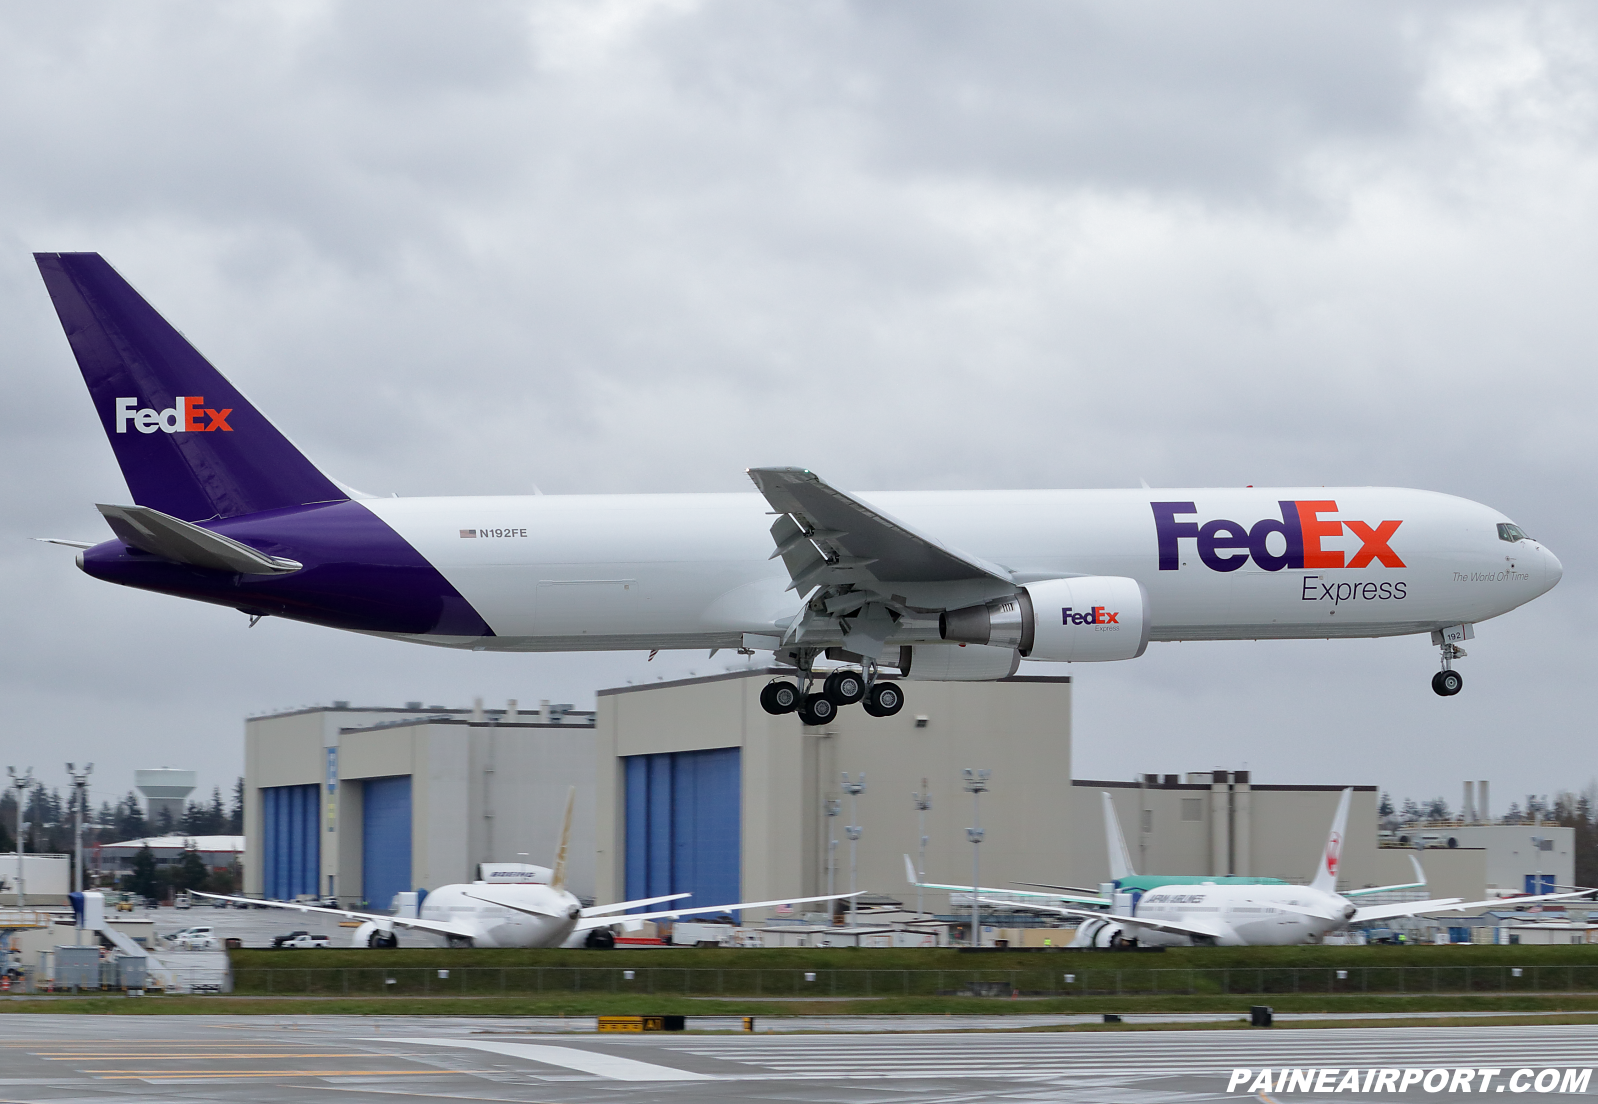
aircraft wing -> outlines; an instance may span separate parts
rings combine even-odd
[[[603,905],[586,907],[582,911],[582,916],[587,917],[619,912],[631,908],[641,907],[664,902],[690,897],[692,893],[675,894],[651,898],[626,901]]]
[[[858,893],[752,902],[746,902],[661,911],[638,914],[619,914],[604,916],[585,916],[577,922],[574,931],[580,931],[622,923],[699,914],[726,912],[747,909],[846,899],[862,894]]]
[[[1577,892],[1501,898],[1468,902],[1463,902],[1458,898],[1438,899],[1381,906],[1373,906],[1357,909],[1349,922],[1354,923],[1416,915],[1427,912],[1458,911],[1475,908],[1514,906],[1547,901],[1566,900],[1590,896],[1596,891],[1589,889]]]
[[[1108,899],[1099,895],[1074,894],[1065,892],[1043,893],[1021,890],[998,889],[987,887],[976,887],[979,896],[984,893],[999,894],[1017,898],[1038,898],[1044,901],[1069,901],[1075,903],[1108,907],[1113,903]],[[918,888],[945,891],[970,893],[974,887],[948,884],[921,882],[909,855],[905,855],[906,873],[911,885]]]
[[[1232,934],[1229,930],[1217,925],[1212,926],[1199,921],[1185,919],[1182,923],[1155,920],[1147,918],[1102,911],[995,900],[978,897],[980,904],[1008,907],[1057,915],[1111,921],[1166,933],[1209,938],[1219,938]]]
[[[1409,857],[1414,869],[1416,879],[1414,883],[1372,887],[1347,891],[1341,894],[1344,898],[1353,898],[1372,895],[1385,892],[1415,889],[1424,889],[1427,884],[1425,875],[1416,856],[1412,854]]]
[[[476,928],[461,924],[343,910],[297,903],[273,901],[206,893],[196,890],[190,892],[196,896],[241,903],[253,906],[263,906],[301,912],[322,914],[373,923],[386,930],[395,927],[470,938],[481,934]]]
[[[931,583],[989,579],[1013,588],[1013,579],[1006,569],[948,546],[854,496],[832,486],[807,469],[789,467],[750,468],[746,472],[775,511],[789,516],[772,527],[778,551],[794,580],[790,588],[805,596],[815,584],[860,582],[867,575],[875,580]]]

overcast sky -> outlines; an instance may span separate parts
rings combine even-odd
[[[1458,698],[1435,698],[1429,640],[1153,645],[1141,661],[1075,667],[1078,777],[1249,767],[1259,782],[1373,784],[1458,805],[1461,778],[1492,779],[1495,799],[1583,786],[1593,777],[1592,708],[1594,373],[1598,247],[1598,8],[1579,4],[896,2],[240,3],[7,3],[0,7],[0,301],[5,390],[1,759],[62,783],[64,760],[95,760],[101,797],[127,791],[135,766],[189,766],[224,787],[240,771],[244,715],[311,702],[591,701],[596,687],[723,668],[726,655],[459,655],[268,619],[252,631],[237,612],[106,586],[30,536],[107,537],[92,503],[128,497],[29,252],[99,250],[332,476],[372,492],[410,494],[746,490],[749,464],[801,464],[850,489],[1390,484],[1448,491],[1500,508],[1557,552],[1567,572],[1556,592],[1477,631]]]

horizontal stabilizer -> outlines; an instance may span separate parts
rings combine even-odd
[[[129,546],[172,561],[204,569],[245,574],[269,575],[284,574],[300,570],[304,566],[296,560],[268,555],[232,539],[148,507],[97,504],[97,508],[106,519],[116,536]]]

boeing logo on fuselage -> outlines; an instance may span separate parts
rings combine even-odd
[[[1279,501],[1281,519],[1267,518],[1246,526],[1223,518],[1202,523],[1176,520],[1179,515],[1196,515],[1194,502],[1151,502],[1157,532],[1159,571],[1175,571],[1181,567],[1180,539],[1196,539],[1199,560],[1212,571],[1229,572],[1243,567],[1251,558],[1261,570],[1365,568],[1376,562],[1391,569],[1407,566],[1388,545],[1402,522],[1388,519],[1373,527],[1361,521],[1324,519],[1319,516],[1339,510],[1334,500],[1293,501]],[[1322,540],[1341,536],[1345,528],[1363,542],[1359,550],[1345,560],[1345,552],[1322,548]],[[1281,534],[1285,544],[1280,554],[1268,550],[1267,541],[1272,534]]]
[[[177,396],[174,406],[160,410],[138,407],[139,399],[132,397],[119,397],[115,399],[115,433],[126,434],[129,423],[140,433],[149,434],[159,430],[166,433],[192,432],[233,431],[226,419],[233,413],[232,408],[214,409],[203,407],[205,400],[202,396]]]

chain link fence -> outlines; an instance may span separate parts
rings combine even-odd
[[[234,970],[232,992],[242,995],[369,996],[373,995],[482,996],[552,993],[623,993],[707,996],[805,997],[1158,995],[1271,994],[1598,993],[1598,966],[1490,966],[1167,969],[1064,968],[1004,970],[823,969],[813,971],[785,969],[505,967],[423,968],[267,968]]]

